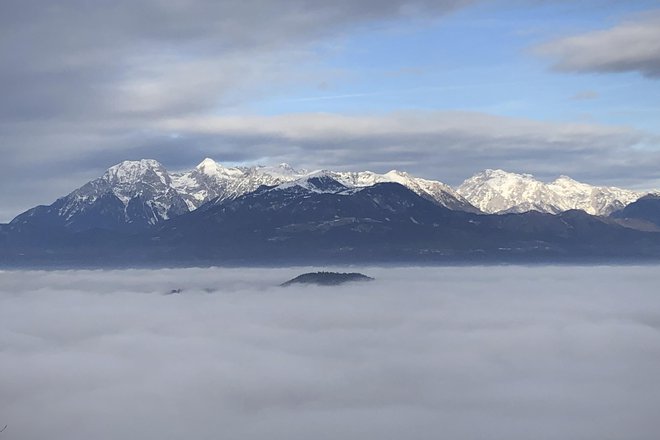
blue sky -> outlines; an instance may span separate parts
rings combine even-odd
[[[530,117],[538,120],[595,122],[630,126],[660,134],[660,88],[656,82],[632,71],[614,74],[556,72],[550,68],[551,60],[534,53],[534,46],[562,36],[606,28],[660,6],[653,1],[621,2],[584,1],[577,5],[568,2],[502,7],[503,1],[469,7],[445,17],[427,22],[422,20],[366,27],[318,45],[319,61],[308,74],[320,76],[318,83],[284,89],[275,94],[248,104],[249,110],[263,114],[278,114],[295,112],[374,113],[405,109],[478,111],[513,117]]]

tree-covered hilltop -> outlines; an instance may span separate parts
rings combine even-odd
[[[360,273],[349,273],[327,272],[310,272],[298,276],[282,284],[283,287],[298,284],[312,284],[324,286],[335,286],[349,282],[366,281],[373,281],[373,278]]]

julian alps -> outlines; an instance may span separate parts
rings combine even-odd
[[[221,204],[207,204],[203,208],[164,223],[151,236],[149,243],[170,251],[161,254],[185,255],[198,261],[228,261],[240,264],[253,262],[366,261],[516,261],[585,259],[660,258],[660,234],[626,228],[607,218],[597,217],[575,210],[553,215],[534,211],[520,214],[486,215],[448,209],[421,196],[402,185],[390,182],[380,183],[370,186],[349,188],[330,176],[321,173],[310,177],[274,187],[264,187]]]
[[[11,227],[20,229],[34,227],[62,228],[75,232],[93,229],[122,230],[140,230],[153,226],[161,221],[176,217],[189,211],[184,198],[173,186],[172,179],[164,167],[155,160],[124,161],[108,169],[101,177],[91,181],[50,205],[35,207],[18,216],[10,223]]]
[[[206,210],[253,193],[261,188],[278,188],[293,196],[300,196],[309,193],[348,193],[386,183],[399,184],[426,200],[445,209],[474,213],[511,213],[535,211],[555,214],[579,208],[590,214],[604,215],[622,208],[638,198],[640,194],[615,188],[592,187],[563,176],[549,184],[538,181],[533,176],[508,173],[498,170],[487,170],[465,181],[457,191],[441,182],[414,177],[404,172],[394,170],[381,175],[368,171],[357,172],[315,171],[297,170],[286,164],[269,167],[226,167],[210,159],[206,159],[193,170],[171,174],[156,160],[125,161],[108,169],[101,177],[90,182],[50,205],[33,208],[15,218],[4,230],[31,232],[62,229],[73,233],[94,230],[135,232],[150,229],[166,221],[200,209]]]
[[[256,166],[252,167],[225,167],[211,159],[207,158],[191,171],[172,174],[172,187],[184,198],[189,209],[193,210],[210,201],[220,202],[233,199],[247,193],[254,191],[261,186],[274,186],[302,178],[308,173],[304,170],[295,170],[287,164],[283,164],[273,167]]]
[[[434,202],[449,209],[476,213],[480,211],[450,186],[441,182],[414,177],[407,173],[401,171],[393,170],[381,175],[369,171],[359,172],[337,172],[331,173],[332,177],[349,187],[366,187],[374,185],[378,183],[397,183],[402,185],[414,192],[418,195]]]
[[[592,215],[606,216],[626,206],[641,197],[643,193],[612,187],[603,187],[593,186],[576,181],[566,176],[562,176],[550,183],[545,183],[536,179],[531,174],[520,174],[488,169],[466,180],[457,188],[457,192],[482,211],[486,213],[517,213],[531,211],[537,211],[555,214],[574,209],[582,210]]]
[[[348,187],[323,171],[273,187],[261,186],[257,190],[220,203],[207,203],[197,209],[139,231],[92,229],[82,231],[42,228],[32,224],[30,229],[0,227],[0,265],[15,266],[55,265],[62,267],[94,266],[179,265],[233,264],[237,265],[274,264],[333,264],[380,262],[467,262],[600,261],[660,260],[660,233],[623,227],[619,220],[593,216],[576,209],[555,215],[535,211],[519,214],[488,215],[452,210],[419,195],[402,185],[390,182],[361,187]]]
[[[110,168],[99,178],[91,181],[50,205],[33,208],[15,218],[9,225],[14,228],[51,227],[77,232],[94,229],[119,230],[138,230],[152,227],[161,222],[195,210],[205,204],[219,204],[252,192],[263,186],[270,187],[298,182],[302,184],[312,178],[326,177],[348,188],[362,188],[385,182],[392,182],[404,185],[419,195],[444,207],[472,212],[479,211],[450,187],[440,182],[417,178],[403,172],[393,171],[382,175],[370,172],[345,172],[296,170],[286,164],[269,167],[264,166],[244,167],[227,167],[207,158],[191,171],[169,174],[162,164],[154,160],[125,161]]]
[[[189,209],[193,210],[210,201],[217,203],[233,199],[256,190],[261,186],[275,186],[320,175],[327,176],[350,188],[368,187],[378,183],[393,182],[405,186],[421,196],[451,209],[478,212],[478,210],[448,185],[440,182],[414,177],[404,172],[393,170],[384,174],[379,174],[368,171],[357,172],[317,171],[297,170],[287,164],[282,164],[272,167],[257,166],[253,167],[226,167],[208,158],[191,171],[172,175],[173,187],[186,199]]]

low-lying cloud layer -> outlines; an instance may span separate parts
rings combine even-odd
[[[660,300],[657,295],[658,272],[656,267],[543,268],[497,267],[489,268],[363,268],[376,282],[335,288],[280,288],[275,285],[307,269],[200,269],[108,271],[0,272],[0,425],[9,425],[3,436],[9,439],[65,438],[70,439],[289,439],[524,439],[654,439],[660,427],[656,413],[660,403]],[[176,287],[185,289],[182,294],[165,295]]]

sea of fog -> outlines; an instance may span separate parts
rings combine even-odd
[[[660,267],[462,267],[440,268],[348,268],[375,277],[376,281],[336,287],[276,287],[280,283],[311,268],[265,269],[188,269],[97,271],[0,271],[0,430],[0,440],[30,439],[103,440],[117,439],[358,440],[463,440],[582,440],[656,440],[660,434]],[[180,294],[168,294],[172,289],[184,289]]]

